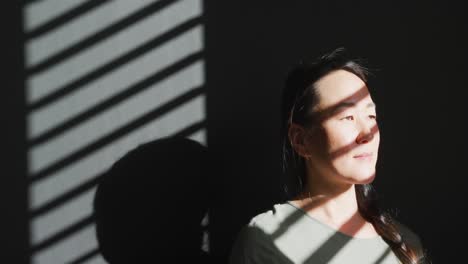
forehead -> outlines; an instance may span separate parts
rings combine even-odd
[[[344,70],[336,70],[319,79],[315,84],[317,96],[317,108],[324,110],[326,108],[345,102],[353,103],[357,105],[366,105],[372,102],[367,86],[359,77],[352,73]]]

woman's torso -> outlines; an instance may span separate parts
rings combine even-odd
[[[347,263],[372,264],[376,263],[383,264],[396,264],[400,262],[383,239],[379,236],[371,238],[358,238],[349,236],[330,227],[310,216],[301,209],[290,203],[276,204],[273,209],[257,216],[242,230],[231,253],[231,264],[245,263],[243,264],[257,263],[325,263],[338,264]]]

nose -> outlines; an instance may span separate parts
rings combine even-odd
[[[366,122],[362,120],[361,119],[358,126],[359,132],[356,138],[356,143],[361,144],[365,144],[371,141],[374,137],[375,131],[376,133],[375,129],[378,129],[376,123],[374,122]]]

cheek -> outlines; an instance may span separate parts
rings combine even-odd
[[[376,146],[378,148],[380,144],[380,134],[378,130],[374,135],[373,142]]]
[[[331,154],[334,153],[339,153],[343,154],[351,149],[354,145],[355,140],[357,136],[355,130],[351,129],[342,128],[340,129],[330,130],[327,134],[328,149]]]

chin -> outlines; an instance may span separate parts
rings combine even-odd
[[[362,171],[353,173],[347,177],[350,180],[355,184],[369,184],[373,182],[375,178],[376,174],[375,170],[364,170]]]
[[[372,170],[368,171],[363,171],[358,178],[357,176],[356,178],[359,182],[359,184],[367,184],[371,183],[375,179],[376,173],[376,171],[375,170]]]
[[[369,184],[373,182],[375,178],[375,171],[373,174],[365,178],[361,179],[360,179],[358,184]]]

